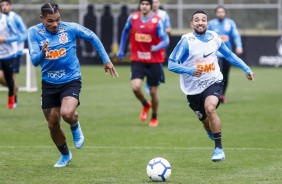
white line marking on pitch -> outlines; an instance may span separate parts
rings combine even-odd
[[[154,150],[152,149],[159,150],[209,150],[213,148],[209,147],[129,147],[125,147],[107,146],[85,146],[82,148],[87,149],[138,149],[143,149]],[[0,146],[0,149],[21,149],[19,148],[26,149],[24,148],[29,149],[33,148],[40,149],[51,149],[55,147],[53,146]],[[251,150],[258,151],[282,151],[282,148],[227,148],[229,147],[223,149],[228,150],[248,150],[253,151]],[[70,147],[73,148],[75,147]]]

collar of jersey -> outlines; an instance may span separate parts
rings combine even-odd
[[[199,34],[193,33],[194,36],[201,41],[205,43],[209,42],[208,41],[207,37],[208,33],[206,31],[205,34],[203,36]]]
[[[145,18],[140,16],[141,21],[143,22],[147,22],[151,19],[154,14],[151,10],[150,15],[151,16],[145,17]]]

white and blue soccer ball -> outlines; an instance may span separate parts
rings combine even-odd
[[[147,174],[149,178],[153,181],[165,181],[170,177],[171,173],[171,168],[170,164],[166,159],[159,157],[155,158],[152,158],[154,159],[150,160],[147,166]]]

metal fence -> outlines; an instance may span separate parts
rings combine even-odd
[[[169,12],[173,28],[175,32],[189,29],[189,23],[192,12],[198,9],[204,9],[208,14],[210,19],[214,17],[214,10],[219,4],[223,4],[227,8],[228,16],[235,20],[240,31],[252,31],[258,33],[269,31],[282,32],[282,0],[266,0],[262,1],[240,0],[235,1],[229,0],[223,0],[197,1],[197,4],[188,3],[188,0],[167,1],[167,3],[162,4],[163,8]],[[101,1],[104,3],[97,3],[97,0],[80,0],[75,4],[60,4],[61,11],[63,20],[67,21],[83,23],[83,18],[87,12],[87,6],[90,4],[94,5],[94,12],[97,19],[97,32],[100,36],[100,19],[103,13],[105,5],[110,5],[111,10],[115,23],[123,5],[127,6],[130,12],[136,10],[138,4],[129,4],[115,3],[115,1]],[[40,21],[39,17],[41,4],[14,4],[15,11],[22,15],[28,26],[34,25]]]

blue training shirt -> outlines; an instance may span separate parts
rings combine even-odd
[[[42,80],[54,84],[60,84],[69,82],[73,80],[81,78],[80,66],[79,61],[76,54],[76,39],[80,38],[91,43],[95,48],[99,54],[103,62],[104,63],[111,62],[101,42],[94,32],[76,23],[61,22],[57,33],[53,34],[46,30],[46,29],[42,23],[29,28],[28,31],[28,43],[31,60],[34,66],[40,65],[42,74]],[[46,57],[42,51],[42,47],[47,40],[49,41],[48,50],[47,56]]]
[[[193,75],[194,72],[196,68],[189,68],[181,64],[188,60],[189,54],[189,47],[187,39],[183,36],[182,38],[178,43],[171,54],[168,61],[168,70],[172,71],[179,74],[188,74]],[[243,70],[246,74],[250,74],[251,70],[245,63],[228,48],[224,42],[222,42],[218,50],[223,56],[227,60],[232,64]],[[210,33],[207,31],[204,36],[195,34],[196,38],[200,40],[205,43],[209,41]]]
[[[7,14],[8,16],[14,24],[19,36],[19,38],[17,42],[18,48],[18,55],[23,55],[24,43],[27,39],[27,29],[26,25],[23,20],[21,16],[16,13],[12,11]]]
[[[231,51],[232,49],[232,43],[233,41],[236,47],[237,48],[242,48],[242,43],[241,38],[236,25],[234,21],[228,18],[224,18],[221,22],[218,18],[217,18],[210,20],[208,23],[208,29],[214,31],[218,34],[219,34],[222,39],[226,45]],[[218,56],[220,57],[224,57],[223,56],[219,54]]]

